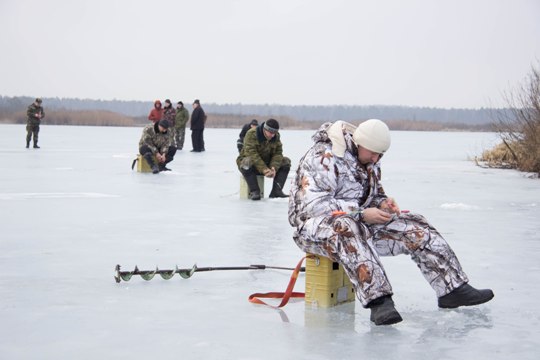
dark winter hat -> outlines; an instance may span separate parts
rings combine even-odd
[[[254,120],[251,120],[250,125],[258,125],[258,121],[256,119],[252,119]]]
[[[168,129],[170,126],[170,124],[168,120],[164,119],[163,119],[159,121],[158,125],[166,129]]]
[[[42,99],[40,98],[36,98],[35,101],[36,102],[40,104],[42,103]]]
[[[273,119],[268,119],[264,124],[264,129],[270,132],[275,134],[276,133],[279,131],[279,124],[277,120]]]
[[[199,99],[195,99],[197,100],[194,100],[193,104],[197,104],[200,105],[200,103]]]
[[[166,99],[165,102],[165,103],[170,104],[171,104],[171,100],[170,99]]]
[[[178,101],[177,105],[179,105],[183,106],[184,105],[182,101]]]

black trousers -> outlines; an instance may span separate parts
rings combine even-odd
[[[197,152],[204,151],[205,149],[204,140],[203,135],[204,129],[199,129],[201,130],[192,130],[192,134],[191,135],[192,141],[193,151]]]
[[[165,153],[166,158],[165,163],[166,164],[170,162],[174,159],[175,154],[177,150],[177,148],[173,146],[170,146],[166,154]],[[144,156],[147,153],[151,153],[152,155],[152,152],[148,146],[146,145],[142,145],[139,149],[140,154]]]

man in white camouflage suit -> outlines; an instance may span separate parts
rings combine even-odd
[[[392,298],[393,293],[379,256],[410,255],[436,293],[439,308],[453,308],[481,304],[492,299],[494,295],[490,289],[478,290],[468,284],[468,279],[453,251],[441,235],[422,215],[402,212],[396,202],[385,194],[380,181],[380,159],[390,146],[390,130],[381,120],[372,119],[361,123],[358,127],[343,121],[323,124],[313,137],[315,143],[301,160],[291,187],[289,206],[289,222],[295,228],[294,241],[305,252],[327,257],[341,263],[354,286],[358,297],[363,306],[371,310],[370,319],[377,325],[387,325],[401,322],[402,318],[395,308]]]

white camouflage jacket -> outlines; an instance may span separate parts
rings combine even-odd
[[[354,125],[341,121],[333,123],[326,123],[322,125],[312,138],[315,143],[307,152],[301,160],[291,185],[288,216],[290,224],[300,230],[310,218],[310,226],[316,226],[334,211],[342,211],[349,212],[377,206],[387,197],[380,182],[380,167],[379,163],[362,166],[357,158],[357,148],[352,139],[352,134],[355,129]],[[358,212],[350,215],[356,220],[360,220]]]

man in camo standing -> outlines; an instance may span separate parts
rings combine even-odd
[[[37,149],[41,148],[38,145],[38,136],[40,128],[41,119],[45,118],[45,114],[42,105],[42,98],[36,98],[34,102],[28,107],[27,112],[27,124],[26,128],[27,132],[26,141],[26,148],[29,148],[33,135],[33,148]]]
[[[329,258],[341,264],[349,277],[363,306],[371,310],[370,320],[377,325],[388,325],[403,321],[394,306],[392,289],[379,256],[410,255],[438,297],[438,306],[442,308],[453,308],[480,304],[491,300],[494,295],[490,289],[478,290],[469,285],[469,281],[453,251],[438,231],[420,214],[402,212],[394,199],[385,194],[380,179],[380,159],[390,146],[390,133],[388,127],[380,120],[370,119],[357,126],[341,121],[323,124],[312,138],[315,143],[302,158],[291,186],[289,205],[289,222],[296,230],[293,237],[295,242],[303,251]]]
[[[189,112],[184,106],[182,101],[178,101],[177,105],[175,121],[175,139],[176,145],[178,150],[182,150],[184,145],[185,133],[186,125],[189,120]]]

